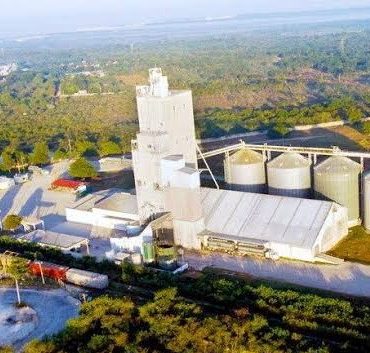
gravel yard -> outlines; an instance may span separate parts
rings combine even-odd
[[[24,310],[20,312],[15,312],[14,307],[16,300],[16,293],[14,289],[0,288],[0,345],[12,345],[18,350],[29,341],[33,339],[40,339],[45,336],[54,334],[60,331],[64,328],[66,321],[78,315],[80,302],[69,296],[64,290],[55,290],[45,291],[26,289],[21,290],[21,300],[31,307],[30,311]],[[27,318],[23,321],[18,319],[14,322],[15,314],[22,315]]]

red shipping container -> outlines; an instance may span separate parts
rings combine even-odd
[[[72,180],[68,179],[58,179],[52,182],[52,188],[67,188],[75,190],[82,186],[87,185],[86,183],[79,181]]]
[[[28,269],[31,274],[35,276],[41,276],[41,270],[42,267],[42,269],[44,277],[51,278],[55,280],[60,280],[65,281],[66,279],[66,272],[67,272],[69,268],[64,266],[60,266],[52,263],[44,262],[32,262],[28,265]],[[41,264],[41,268],[40,265]]]

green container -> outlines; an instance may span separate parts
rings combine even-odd
[[[176,258],[176,250],[174,246],[169,245],[166,245],[162,246],[157,246],[156,251],[159,258]]]
[[[148,263],[156,261],[155,260],[155,252],[154,245],[151,243],[144,243],[143,246],[144,258],[144,262]]]

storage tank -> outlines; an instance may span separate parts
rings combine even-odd
[[[70,283],[80,286],[97,289],[103,289],[108,287],[108,276],[96,273],[72,268],[66,272],[66,280]]]
[[[364,173],[363,182],[363,215],[364,219],[363,220],[363,224],[365,228],[369,233],[370,231],[370,171],[368,171],[365,175]]]
[[[37,276],[41,276],[41,270],[43,276],[51,279],[65,281],[66,279],[66,272],[67,272],[69,268],[64,266],[60,266],[52,263],[44,262],[30,262],[28,266],[28,270],[32,275]]]
[[[307,198],[311,196],[311,161],[297,153],[288,152],[280,155],[267,164],[268,182],[268,186],[269,194],[283,196]]]
[[[249,192],[261,193],[265,192],[266,186],[266,180],[264,158],[261,153],[248,149],[242,149],[232,155],[224,160],[225,181],[230,187],[233,190]]]
[[[144,243],[143,246],[143,254],[144,262],[147,263],[151,263],[155,261],[155,252],[153,243]]]
[[[314,167],[314,182],[315,198],[330,200],[337,202],[339,204],[348,208],[348,220],[353,223],[353,224],[359,220],[360,216],[359,180],[359,175],[361,172],[362,168],[360,164],[346,157],[338,156],[334,156],[327,159]]]

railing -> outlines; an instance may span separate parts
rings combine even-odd
[[[266,152],[278,152],[282,153],[287,152],[294,152],[302,154],[312,155],[333,156],[340,156],[356,158],[364,159],[365,158],[370,158],[370,152],[343,151],[338,147],[334,146],[331,148],[298,147],[288,146],[278,146],[263,144],[264,145],[251,144],[247,144],[241,140],[240,143],[234,145],[228,146],[211,151],[203,152],[201,156],[198,152],[198,159],[208,158],[219,155],[242,149],[243,148],[259,151]]]

